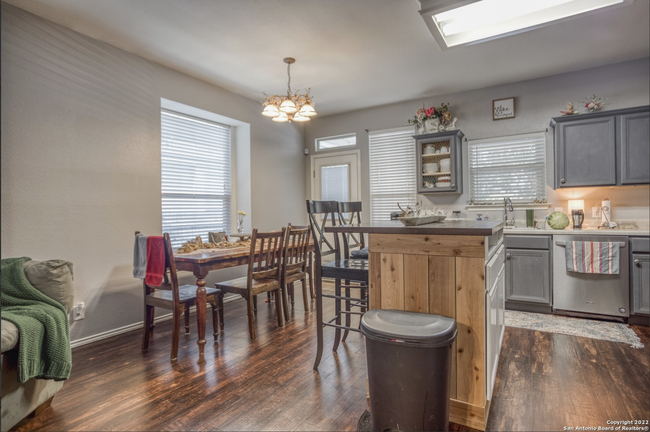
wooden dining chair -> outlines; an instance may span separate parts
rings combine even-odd
[[[262,233],[254,229],[251,238],[251,247],[249,257],[247,276],[214,284],[219,291],[219,305],[221,312],[223,308],[223,297],[225,293],[232,293],[241,295],[247,302],[248,323],[250,339],[254,341],[256,337],[255,328],[255,310],[254,303],[258,295],[267,292],[272,292],[275,297],[275,301],[278,326],[282,327],[284,323],[281,291],[282,285],[282,276],[281,267],[286,228],[279,231]],[[223,329],[223,312],[221,318],[221,325]]]
[[[289,319],[289,315],[287,295],[290,299],[292,309],[294,305],[294,286],[295,282],[301,281],[303,296],[303,303],[305,312],[309,312],[309,303],[307,291],[306,281],[308,277],[307,268],[309,243],[311,234],[309,226],[293,226],[289,224],[287,230],[282,266],[283,292],[283,303],[285,315],[285,319]]]
[[[363,311],[341,310],[341,302],[346,301],[363,306],[367,310],[367,295],[368,279],[368,260],[354,259],[347,259],[342,257],[339,237],[335,232],[331,237],[331,241],[326,237],[324,229],[329,220],[332,225],[336,225],[338,218],[338,205],[336,201],[317,201],[307,200],[307,209],[315,248],[314,275],[316,294],[317,330],[317,353],[313,369],[317,369],[322,357],[323,347],[323,328],[327,326],[335,328],[333,351],[336,351],[341,340],[341,330],[360,332],[358,328],[353,328],[348,325],[343,325],[341,318],[348,315],[363,315]],[[335,308],[334,316],[326,321],[323,317],[323,298],[334,298]],[[322,289],[323,278],[331,278],[335,280],[335,295],[324,294]],[[358,289],[362,292],[357,296],[345,296],[340,293],[342,288]],[[359,283],[359,285],[341,284],[341,280]],[[333,261],[325,262],[323,258],[334,257]]]
[[[153,335],[154,325],[154,313],[156,307],[172,310],[173,316],[172,344],[170,360],[177,360],[179,342],[180,326],[180,318],[183,313],[185,317],[185,333],[189,334],[189,308],[196,303],[196,285],[185,285],[179,286],[173,253],[168,232],[163,234],[165,253],[165,266],[162,286],[156,287],[148,285],[143,278],[144,300],[144,328],[142,346],[143,351],[148,349],[150,339]],[[207,303],[211,305],[212,310],[213,332],[215,344],[218,339],[218,296],[219,290],[214,288],[206,288]],[[136,236],[140,233],[136,231]]]

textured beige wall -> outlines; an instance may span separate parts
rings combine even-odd
[[[648,186],[608,188],[576,188],[556,191],[552,189],[553,175],[553,130],[549,125],[551,118],[561,115],[559,111],[565,109],[565,101],[573,101],[576,107],[580,107],[579,102],[593,94],[606,97],[606,109],[614,109],[648,105],[650,101],[650,63],[648,57],[637,60],[575,72],[459,93],[430,97],[332,116],[315,118],[306,129],[306,146],[313,155],[315,138],[351,133],[357,133],[357,147],[361,150],[361,171],[363,204],[365,209],[369,209],[368,135],[365,130],[380,130],[403,126],[423,104],[439,107],[442,102],[449,103],[453,115],[458,118],[457,127],[462,130],[468,140],[548,130],[546,135],[547,149],[547,199],[555,206],[567,208],[567,199],[584,199],[588,217],[592,217],[590,207],[599,205],[603,198],[611,198],[614,219],[649,219],[650,191]],[[464,208],[469,197],[469,188],[467,162],[467,143],[463,144],[464,194],[419,195],[426,205],[440,207],[450,210],[461,210],[467,217],[476,218],[475,213],[467,212]],[[491,111],[492,100],[515,96],[516,117],[512,119],[493,121]],[[515,211],[515,218],[525,224],[525,211]],[[503,211],[489,212],[491,219],[503,217]],[[309,181],[309,166],[306,166],[305,179]],[[545,212],[539,211],[537,217],[543,219]],[[369,220],[369,210],[363,214]],[[427,88],[429,83],[423,83],[423,88]]]
[[[140,282],[132,277],[133,234],[135,230],[152,234],[161,232],[160,163],[160,98],[166,98],[251,124],[251,153],[252,225],[263,230],[277,229],[289,222],[306,224],[303,144],[305,127],[295,124],[277,124],[260,115],[261,104],[164,67],[2,3],[1,31],[2,43],[1,84],[2,92],[1,257],[26,256],[39,260],[62,258],[74,263],[76,301],[86,302],[86,319],[72,323],[71,334],[73,341],[142,321],[142,295]],[[231,277],[236,271],[210,275],[209,286],[219,278]]]

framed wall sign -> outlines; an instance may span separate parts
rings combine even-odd
[[[502,99],[493,100],[493,120],[497,120],[510,118],[514,118],[515,116],[514,97]]]

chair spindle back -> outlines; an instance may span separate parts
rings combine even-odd
[[[287,232],[285,247],[285,253],[283,263],[283,273],[286,274],[298,270],[305,271],[308,257],[308,247],[311,233],[309,226],[293,226],[289,224]]]
[[[336,224],[338,209],[338,205],[336,201],[319,201],[307,200],[307,211],[309,215],[310,226],[315,245],[316,260],[320,262],[322,257],[334,254],[336,260],[340,260],[340,249],[338,234],[333,235],[333,239],[334,246],[325,236],[324,228],[329,218],[334,227]]]
[[[261,233],[254,228],[251,239],[251,249],[249,258],[248,277],[249,282],[248,287],[252,286],[251,281],[261,279],[270,278],[279,280],[280,276],[281,264],[286,228],[283,227],[281,231]]]
[[[362,223],[360,215],[362,208],[362,202],[338,202],[338,214],[340,225],[354,225]],[[350,250],[358,247],[361,249],[365,247],[365,242],[363,233],[347,233],[343,235],[344,257],[349,259],[350,255]],[[347,220],[345,214],[349,215]]]

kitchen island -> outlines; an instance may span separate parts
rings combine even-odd
[[[391,222],[327,227],[327,232],[368,234],[369,253],[369,308],[393,309],[434,314],[456,318],[458,334],[452,350],[450,421],[481,430],[485,430],[503,332],[504,300],[504,271],[503,222],[477,221],[442,222],[416,226],[404,226],[398,221]]]

